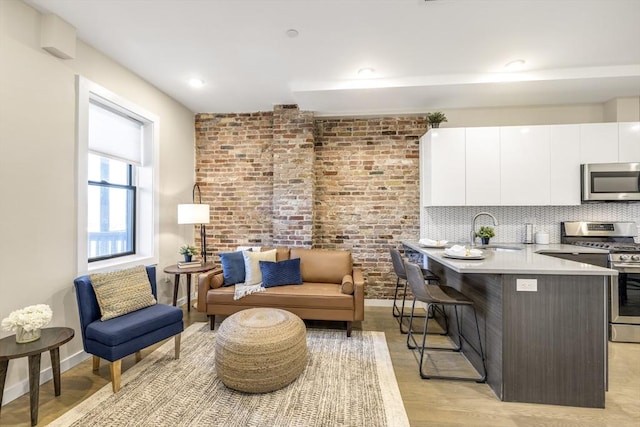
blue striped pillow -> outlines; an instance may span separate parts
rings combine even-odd
[[[284,285],[301,285],[302,281],[300,265],[300,258],[277,262],[259,261],[260,268],[262,276],[262,286],[266,288]]]

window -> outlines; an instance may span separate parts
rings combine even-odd
[[[78,77],[78,188],[78,273],[82,274],[102,269],[145,263],[157,263],[158,253],[158,231],[156,185],[158,117],[85,79]]]
[[[105,259],[128,255],[135,253],[135,214],[136,188],[133,184],[133,165],[99,156],[90,153],[88,157],[88,173],[89,177],[87,206],[88,216],[87,228],[88,234],[88,261],[92,262]]]

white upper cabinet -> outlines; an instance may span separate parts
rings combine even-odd
[[[585,124],[432,129],[421,138],[421,198],[423,206],[476,206],[577,205],[581,204],[580,187],[580,165],[586,163],[640,162],[640,122],[623,123],[599,123]]]
[[[446,128],[444,129],[432,129],[420,139],[422,157],[421,162],[421,171],[423,194],[422,193],[423,206],[460,206],[465,205],[465,128]]]
[[[515,126],[500,128],[501,176],[500,196],[502,205],[548,205],[550,201],[550,135],[549,126]]]
[[[618,132],[618,140],[619,144],[618,148],[619,158],[619,162],[640,162],[640,122],[627,122],[623,123],[619,123]]]
[[[500,192],[500,129],[495,127],[466,128],[466,205],[478,205],[491,206],[500,205],[501,201]]]
[[[590,124],[580,124],[580,163],[611,163],[618,162],[618,123],[590,123]]]
[[[559,125],[550,127],[550,205],[581,205],[580,188],[580,125]]]

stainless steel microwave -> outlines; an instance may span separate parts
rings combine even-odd
[[[600,164],[585,164],[581,165],[581,171],[582,177],[581,182],[582,202],[609,202],[640,201],[640,163],[602,163]]]

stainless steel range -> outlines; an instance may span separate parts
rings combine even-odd
[[[636,222],[562,222],[561,227],[561,242],[565,244],[571,244],[608,250],[608,258],[607,267],[619,271],[618,278],[612,277],[609,298],[609,319],[610,323],[609,336],[612,341],[635,342],[640,342],[640,244],[634,242],[634,238],[637,234]]]

